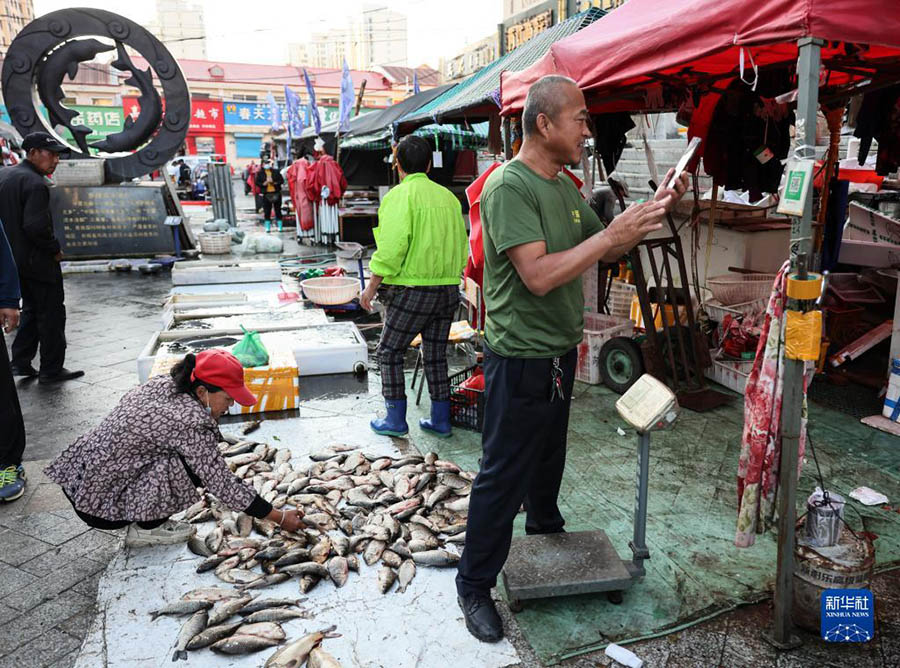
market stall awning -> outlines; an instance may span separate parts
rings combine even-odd
[[[455,84],[445,84],[413,95],[400,102],[378,111],[373,111],[353,117],[350,122],[350,129],[344,136],[362,135],[386,129],[389,131],[394,121],[432,101],[432,100],[454,88]],[[320,136],[337,134],[338,121],[322,125]],[[314,126],[305,128],[300,138],[317,137]]]
[[[539,60],[551,47],[554,43],[573,34],[595,22],[606,13],[602,10],[594,8],[578,14],[537,35],[521,46],[486,66],[428,104],[406,115],[397,122],[402,133],[408,133],[413,127],[435,123],[445,123],[451,119],[461,119],[465,117],[486,119],[489,114],[498,110],[501,72],[523,70]]]
[[[487,122],[473,124],[470,128],[454,125],[445,125],[431,124],[417,128],[411,134],[428,138],[435,137],[442,148],[453,150],[474,149],[482,148],[487,145],[488,126]],[[355,135],[341,140],[340,145],[342,149],[375,150],[391,149],[391,133],[389,129],[376,132],[362,135]]]
[[[553,44],[540,60],[524,71],[505,71],[502,77],[502,113],[506,115],[522,110],[529,86],[545,74],[561,74],[573,78],[586,94],[593,111],[602,110],[599,101],[612,94],[673,80],[689,85],[721,77],[739,75],[742,51],[745,79],[753,80],[753,68],[797,61],[797,39],[810,36],[830,41],[822,50],[823,63],[832,73],[828,83],[833,86],[865,77],[874,64],[900,66],[900,31],[897,26],[897,0],[761,0],[752,4],[742,0],[631,0],[589,27]],[[633,100],[626,108],[640,109],[643,102]]]

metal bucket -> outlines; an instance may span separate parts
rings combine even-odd
[[[845,501],[841,495],[829,492],[827,504],[825,500],[825,494],[817,487],[815,491],[807,500],[807,508],[805,542],[811,546],[826,547],[835,545],[838,541],[841,531]]]
[[[846,526],[842,528],[836,545],[829,547],[814,547],[806,543],[805,528],[798,523],[795,535],[796,541],[793,580],[793,605],[792,616],[795,624],[816,634],[820,632],[820,603],[822,593],[828,589],[856,589],[869,587],[875,561],[875,550],[871,539],[859,532],[854,536]]]

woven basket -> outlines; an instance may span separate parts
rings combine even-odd
[[[768,297],[771,293],[773,284],[776,277],[776,274],[730,274],[708,278],[707,286],[715,299],[725,306],[744,303]]]
[[[201,232],[197,237],[201,252],[205,254],[226,254],[231,252],[231,232]]]
[[[354,278],[338,277],[318,277],[304,280],[300,282],[300,286],[308,299],[318,305],[339,305],[348,303],[360,293],[360,281]]]

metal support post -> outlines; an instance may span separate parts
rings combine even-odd
[[[778,542],[773,627],[766,637],[769,642],[780,649],[789,649],[800,645],[800,640],[793,632],[792,611],[795,535],[798,456],[803,395],[804,362],[785,358],[782,409],[782,430],[778,496]],[[801,159],[814,158],[815,152],[820,61],[822,40],[805,38],[798,41],[798,103],[796,115],[796,146],[793,157]],[[790,253],[793,271],[805,276],[811,245],[812,199],[813,193],[810,187],[802,216],[792,221]]]
[[[647,432],[639,434],[638,457],[638,468],[634,515],[634,530],[633,539],[629,544],[633,554],[632,564],[625,563],[632,577],[642,576],[646,573],[642,562],[649,557],[649,551],[646,544],[647,497],[648,493],[650,436]]]

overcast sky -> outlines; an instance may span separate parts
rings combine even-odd
[[[493,33],[502,17],[502,0],[386,0],[379,2],[356,0],[329,2],[303,0],[292,3],[265,3],[242,0],[200,0],[191,4],[203,4],[206,25],[208,56],[213,60],[283,64],[287,61],[287,42],[304,42],[311,33],[349,24],[354,16],[359,16],[364,4],[370,7],[388,6],[408,15],[408,64],[412,66],[426,63],[437,67],[440,56],[453,57],[468,43],[476,41]],[[119,13],[141,24],[152,20],[155,14],[154,1],[112,0],[34,0],[36,16],[71,6],[92,7]]]

